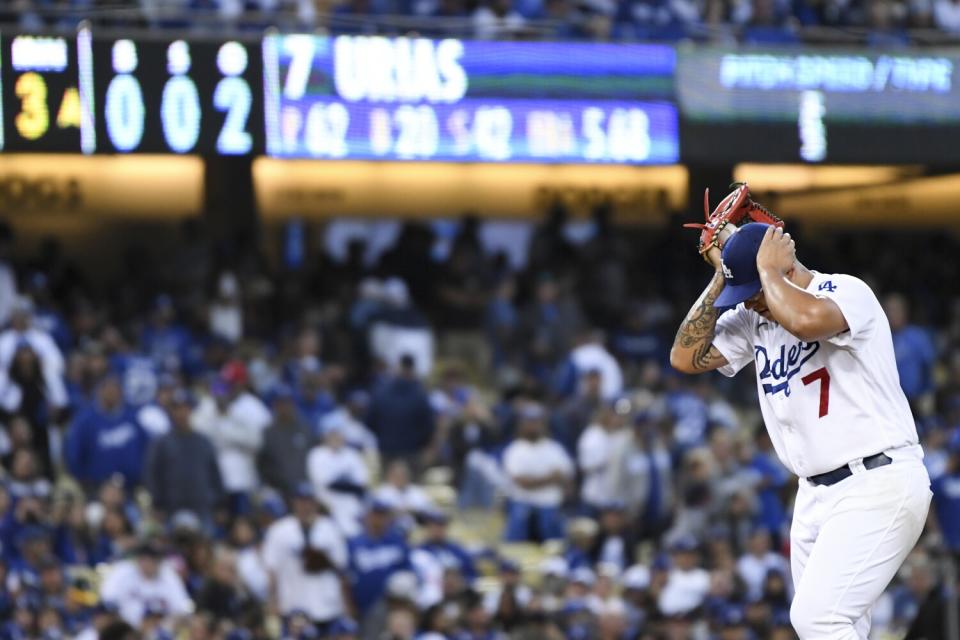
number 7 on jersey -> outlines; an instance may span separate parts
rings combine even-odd
[[[801,378],[802,383],[807,386],[819,380],[821,384],[820,390],[819,417],[821,418],[827,415],[829,407],[829,395],[830,377],[826,367],[822,367]]]

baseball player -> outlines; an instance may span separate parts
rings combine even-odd
[[[731,377],[753,360],[755,364],[758,392],[765,424],[781,462],[800,478],[791,528],[791,570],[796,591],[789,617],[801,639],[855,640],[868,638],[871,609],[919,538],[932,497],[913,418],[899,383],[889,325],[879,301],[866,283],[850,275],[813,272],[796,260],[794,241],[776,218],[751,201],[745,184],[727,198],[702,227],[701,251],[717,272],[683,321],[671,350],[671,364],[680,371],[691,374],[714,370]],[[739,206],[742,217],[763,218],[771,224],[752,222],[736,230],[728,223]],[[734,307],[721,315],[722,307]]]

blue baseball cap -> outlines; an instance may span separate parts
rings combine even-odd
[[[756,259],[759,248],[765,234],[770,225],[762,223],[749,223],[738,229],[728,238],[721,252],[721,265],[726,285],[715,302],[717,307],[731,307],[747,300],[761,290],[761,283],[756,263]]]

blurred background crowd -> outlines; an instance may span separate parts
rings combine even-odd
[[[831,42],[837,44],[867,43],[872,45],[941,44],[960,35],[960,3],[956,0],[7,0],[0,9],[0,21],[19,25],[25,29],[74,28],[80,20],[90,20],[101,26],[169,28],[212,32],[231,28],[259,32],[269,26],[300,29],[325,29],[336,33],[399,34],[411,32],[437,36],[512,39],[658,40],[671,41],[690,39],[725,43],[737,40],[756,44],[774,43]]]
[[[242,233],[212,242],[198,221],[185,222],[176,251],[152,256],[149,247],[131,247],[112,277],[92,276],[66,258],[55,237],[25,256],[9,226],[0,228],[0,599],[0,638],[352,638],[396,640],[794,638],[790,625],[789,519],[796,480],[779,465],[758,415],[753,376],[688,378],[671,371],[667,359],[675,328],[710,275],[676,220],[662,228],[615,226],[602,205],[590,220],[570,221],[559,205],[523,233],[467,216],[453,223],[399,223],[322,229],[333,249],[311,251],[296,269],[267,258],[265,239]],[[800,259],[814,270],[851,272],[869,282],[884,303],[892,328],[901,383],[914,409],[936,495],[923,539],[873,612],[875,637],[939,638],[954,582],[953,560],[960,549],[960,304],[956,238],[933,233],[897,234],[897,251],[878,252],[892,241],[892,232],[809,232],[793,224]]]

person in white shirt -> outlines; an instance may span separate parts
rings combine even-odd
[[[403,518],[415,516],[427,512],[433,508],[433,504],[429,496],[422,487],[411,482],[411,473],[409,464],[405,460],[397,459],[388,466],[384,478],[384,482],[377,488],[375,493],[376,497],[393,506],[398,516]]]
[[[671,545],[672,559],[672,566],[667,575],[667,581],[658,598],[658,609],[664,616],[676,616],[691,612],[702,604],[710,589],[710,573],[698,565],[699,556],[697,543],[695,539],[686,536],[678,539]]]
[[[348,538],[361,531],[360,519],[364,510],[363,500],[369,484],[369,473],[363,458],[357,450],[347,446],[342,426],[338,424],[328,426],[322,445],[312,448],[307,457],[307,471],[308,477],[314,488],[316,497],[326,505],[333,519]]]
[[[148,604],[152,603],[162,605],[170,617],[179,618],[190,614],[193,610],[193,604],[180,577],[172,565],[164,561],[162,552],[154,542],[148,542],[139,546],[135,552],[134,558],[117,562],[108,572],[101,586],[100,592],[102,601],[118,606],[120,616],[131,625],[138,627],[144,618]]]
[[[508,515],[504,536],[507,541],[540,541],[564,537],[563,522],[560,509],[574,473],[573,462],[562,446],[554,440],[546,436],[546,413],[540,405],[528,404],[520,408],[518,437],[506,447],[503,456],[503,465],[510,482]]]
[[[764,583],[770,570],[779,571],[785,578],[789,575],[787,562],[783,555],[771,551],[771,539],[768,530],[758,526],[751,534],[747,544],[747,552],[739,558],[736,565],[737,573],[747,587],[747,597],[750,602],[760,599],[763,594]]]
[[[620,398],[609,403],[597,412],[596,420],[588,426],[581,435],[577,444],[577,462],[582,476],[581,497],[584,504],[598,510],[612,497],[612,479],[613,462],[617,452],[625,443],[629,433],[624,428],[631,409],[629,399]]]
[[[377,442],[376,436],[372,433],[362,419],[369,406],[371,396],[364,390],[354,390],[348,397],[345,403],[334,411],[327,414],[321,419],[320,426],[322,430],[331,425],[337,424],[342,427],[347,444],[359,450],[368,458],[376,459],[378,455]]]
[[[605,347],[603,333],[592,331],[581,336],[579,343],[570,353],[570,361],[580,375],[590,371],[598,371],[601,379],[601,394],[604,400],[613,401],[623,393],[623,375],[621,367],[616,359]]]
[[[249,496],[260,484],[256,461],[262,442],[263,432],[272,420],[271,412],[261,400],[246,390],[247,378],[246,369],[242,363],[234,362],[227,364],[210,386],[210,394],[201,399],[191,417],[192,429],[208,438],[215,447],[224,487],[230,495],[234,512],[243,514],[249,506]]]
[[[899,381],[890,326],[880,302],[867,284],[851,275],[812,272],[797,260],[794,240],[780,228],[759,223],[751,223],[721,234],[722,251],[708,246],[704,255],[716,270],[712,280],[682,323],[671,351],[671,365],[687,374],[716,370],[729,377],[754,362],[760,406],[769,435],[780,461],[800,478],[791,527],[791,570],[796,594],[791,604],[790,619],[800,638],[862,639],[869,635],[871,609],[918,540],[926,521],[932,493],[912,413]],[[735,307],[721,316],[720,307]]]
[[[271,525],[266,532],[262,548],[263,560],[270,577],[270,604],[272,609],[285,616],[299,610],[306,612],[315,624],[326,626],[346,612],[348,604],[346,597],[349,592],[343,573],[347,565],[347,548],[343,536],[331,518],[321,515],[311,484],[305,483],[296,489],[291,499],[292,514],[278,520]]]
[[[0,407],[10,412],[15,412],[19,409],[23,396],[22,391],[16,382],[10,378],[11,366],[20,348],[27,348],[34,352],[39,362],[41,375],[43,380],[45,400],[53,410],[59,410],[67,407],[68,399],[65,382],[65,361],[59,348],[51,335],[33,324],[33,303],[29,298],[20,296],[13,301],[9,328],[0,333]]]

